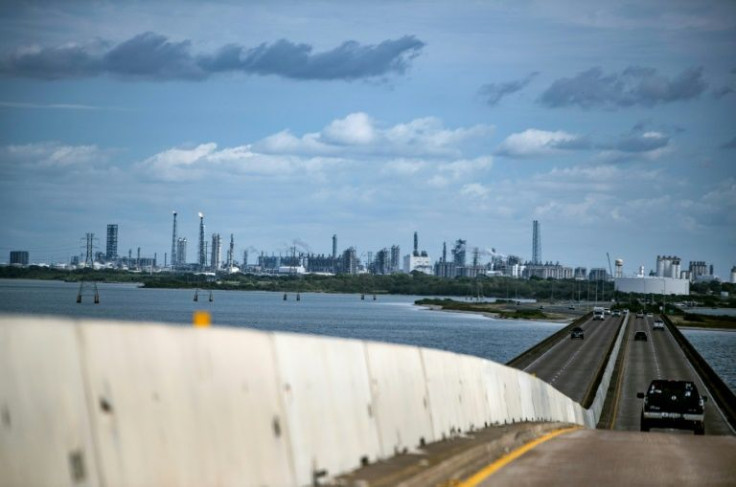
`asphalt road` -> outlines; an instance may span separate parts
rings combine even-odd
[[[476,485],[489,486],[575,486],[593,485],[597,487],[652,485],[733,486],[736,481],[736,436],[686,436],[661,433],[640,433],[582,429],[569,433],[563,434],[537,446],[509,464],[503,467]]]
[[[636,397],[637,392],[645,392],[651,380],[659,378],[664,379],[689,380],[695,383],[701,395],[711,396],[709,392],[692,367],[682,351],[666,327],[663,331],[654,331],[652,325],[656,318],[637,318],[632,313],[627,330],[628,338],[621,350],[624,355],[623,372],[615,390],[613,429],[621,431],[640,431],[640,415],[643,400]],[[734,434],[713,401],[709,397],[705,410],[705,435],[730,435]],[[633,334],[637,331],[645,331],[649,339],[645,341],[633,341]],[[653,429],[653,431],[665,431],[692,435],[692,431],[666,430]]]
[[[528,373],[533,374],[550,384],[569,397],[578,402],[582,401],[593,381],[599,368],[605,359],[606,354],[616,337],[624,318],[608,316],[603,320],[590,320],[581,325],[585,333],[584,340],[566,338],[557,343],[523,370]]]

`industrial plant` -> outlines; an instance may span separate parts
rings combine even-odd
[[[537,220],[532,221],[531,244],[531,260],[526,260],[519,256],[499,252],[494,248],[470,247],[465,239],[459,238],[452,242],[443,242],[439,258],[433,261],[428,251],[419,247],[419,231],[413,231],[412,250],[402,256],[400,244],[395,243],[375,251],[359,252],[354,245],[339,251],[337,234],[332,234],[330,254],[314,253],[305,242],[295,239],[289,247],[276,252],[259,251],[250,245],[236,254],[237,247],[234,235],[230,234],[229,242],[223,254],[223,240],[221,232],[212,232],[207,236],[204,213],[198,212],[197,246],[193,262],[188,257],[188,237],[180,235],[179,213],[173,210],[170,253],[164,254],[163,263],[157,254],[143,256],[141,247],[129,248],[126,255],[119,254],[120,228],[118,224],[107,224],[104,252],[94,250],[99,246],[94,233],[88,233],[82,238],[81,253],[72,257],[69,263],[61,266],[71,268],[118,269],[142,272],[186,272],[213,275],[241,273],[271,275],[290,275],[317,274],[326,275],[367,273],[381,275],[416,272],[446,278],[506,277],[524,279],[567,279],[597,281],[614,281],[617,291],[650,294],[685,295],[689,293],[690,283],[715,279],[713,265],[700,260],[690,261],[687,269],[683,268],[682,259],[677,256],[657,255],[655,268],[647,272],[644,265],[638,265],[636,272],[629,274],[624,273],[624,259],[616,258],[614,272],[610,256],[606,253],[608,267],[587,268],[566,266],[558,262],[542,261],[541,223]],[[9,264],[19,266],[30,265],[29,251],[15,250],[10,252]],[[736,265],[730,272],[730,282],[736,282]]]

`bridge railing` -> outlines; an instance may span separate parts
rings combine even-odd
[[[77,321],[54,318],[1,317],[0,322],[0,485],[305,485],[441,439],[461,435],[490,424],[526,421],[555,421],[595,426],[589,412],[548,384],[521,371],[480,358],[415,347],[311,336],[227,328],[200,329],[154,324]]]

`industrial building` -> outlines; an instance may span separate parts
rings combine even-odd
[[[405,256],[404,259],[404,273],[410,273],[416,271],[431,275],[433,274],[433,268],[426,250],[419,252],[418,237],[418,233],[414,231],[413,248],[412,253]]]
[[[182,266],[186,265],[187,261],[187,237],[181,237],[177,239],[175,248],[176,250],[174,258],[172,258],[172,265],[176,267],[177,266]]]
[[[542,264],[541,232],[540,227],[538,220],[533,220],[532,251],[532,264],[538,265]]]
[[[210,262],[212,272],[215,272],[219,270],[221,266],[221,237],[219,233],[212,233],[211,257]]]
[[[106,250],[105,259],[109,262],[115,261],[118,257],[118,224],[107,224],[107,231]]]
[[[689,290],[690,280],[681,278],[680,265],[681,261],[679,257],[661,256],[657,256],[657,266],[654,275],[644,276],[644,266],[640,266],[638,274],[634,277],[615,277],[614,280],[616,290],[620,292],[646,294],[681,295],[689,295]],[[617,275],[622,275],[623,261],[618,259],[616,263],[617,269]]]
[[[714,272],[712,264],[708,264],[704,261],[690,261],[688,270],[689,278],[691,282],[702,281],[709,281],[714,279]]]
[[[572,279],[574,276],[574,272],[573,268],[560,265],[559,263],[553,264],[549,263],[545,264],[540,264],[528,263],[524,268],[522,272],[522,277],[527,278],[535,277],[542,279]]]
[[[16,250],[18,251],[10,251],[9,260],[10,265],[16,265],[27,266],[29,263],[29,251],[22,251]]]

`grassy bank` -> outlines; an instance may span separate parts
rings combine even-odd
[[[558,316],[548,314],[539,309],[527,307],[520,307],[508,301],[484,302],[462,302],[450,299],[422,299],[415,301],[415,305],[427,306],[444,311],[469,312],[487,314],[495,317],[507,319],[548,320],[554,320],[561,318]]]
[[[701,315],[686,313],[682,315],[668,315],[671,320],[676,326],[681,327],[712,329],[719,329],[732,330],[736,331],[736,317],[722,315],[718,316]]]

